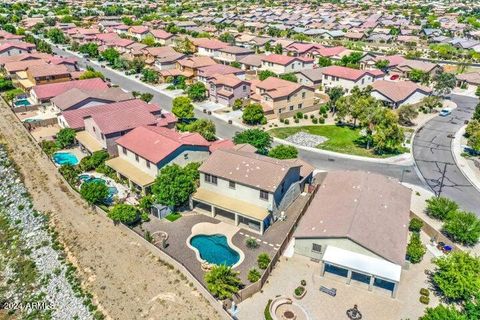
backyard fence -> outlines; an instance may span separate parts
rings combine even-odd
[[[309,196],[309,198],[299,214],[296,218],[295,223],[293,224],[275,255],[272,258],[270,263],[258,281],[246,287],[241,290],[235,295],[233,300],[237,304],[252,296],[261,290],[267,281],[276,264],[287,247],[289,243],[293,237],[294,232],[300,220],[308,208],[311,202],[319,188],[319,184],[317,184]]]
[[[41,105],[39,104],[35,105],[23,106],[16,106],[12,108],[13,112],[16,113],[20,113],[25,112],[34,111],[38,110]]]
[[[30,122],[23,122],[24,127],[25,127],[30,131],[40,127],[46,127],[56,125],[58,122],[59,121],[55,118],[51,118],[49,119],[41,119]]]

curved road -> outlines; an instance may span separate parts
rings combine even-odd
[[[464,125],[464,121],[470,119],[478,100],[476,98],[452,94],[451,98],[458,106],[448,117],[442,117],[438,116],[427,122],[417,133],[414,138],[413,145],[413,153],[415,161],[419,171],[425,180],[427,184],[437,196],[445,196],[458,202],[463,209],[474,212],[480,216],[480,193],[465,177],[456,164],[452,152],[451,143],[456,132]]]
[[[362,170],[374,172],[396,178],[404,182],[424,187],[426,183],[438,195],[445,195],[455,200],[466,210],[473,211],[480,215],[480,194],[466,179],[455,164],[450,148],[451,138],[446,137],[448,133],[454,134],[462,125],[465,119],[470,119],[471,115],[476,104],[476,99],[462,96],[452,95],[452,99],[460,106],[448,117],[443,118],[437,117],[428,122],[415,136],[413,146],[413,153],[418,169],[413,165],[403,165],[371,162],[333,156],[300,149],[299,156],[321,170]],[[84,58],[79,58],[79,64],[83,69],[88,65],[100,71],[114,83],[127,90],[152,93],[154,97],[152,101],[167,110],[171,110],[172,104],[172,98],[138,81],[121,74],[99,66],[88,61]],[[198,118],[209,118],[215,123],[218,136],[222,138],[231,138],[239,128],[215,117],[204,114],[196,109],[195,111]],[[52,45],[56,54],[69,57],[77,57],[68,52]]]

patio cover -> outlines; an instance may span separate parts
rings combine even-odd
[[[91,152],[99,151],[103,149],[103,146],[94,138],[87,132],[85,131],[81,131],[76,133],[76,137],[75,138],[86,148]]]
[[[335,246],[328,245],[322,259],[324,262],[356,271],[374,276],[382,279],[392,281],[397,283],[400,281],[401,271],[401,266],[392,263],[388,261],[372,257],[335,247]]]
[[[105,164],[107,165],[136,184],[142,187],[145,187],[152,184],[155,180],[155,177],[150,175],[143,171],[139,169],[129,162],[119,157],[117,157],[106,161]]]
[[[260,221],[263,221],[270,214],[266,208],[263,208],[234,198],[228,197],[199,187],[192,197],[195,200],[208,203],[222,209],[232,212],[237,213],[245,217]]]

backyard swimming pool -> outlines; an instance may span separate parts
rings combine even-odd
[[[88,182],[86,183],[93,182],[99,182],[105,184],[106,184],[106,180],[102,178],[97,177],[87,174],[83,174],[79,176],[79,179],[83,182]],[[118,194],[118,189],[114,186],[108,186],[109,196],[108,198],[111,200],[111,199],[114,195]]]
[[[20,99],[16,101],[15,100],[14,105],[16,107],[25,106],[29,106],[32,104],[26,99]]]
[[[190,243],[193,247],[197,249],[199,253],[201,258],[209,263],[219,265],[223,264],[229,266],[233,266],[239,261],[240,257],[239,253],[230,247],[228,244],[226,236],[219,234],[213,235],[198,235],[194,236],[190,239]]]
[[[54,162],[59,165],[77,165],[79,162],[78,158],[72,153],[68,152],[56,152],[55,154],[54,152],[53,158]]]

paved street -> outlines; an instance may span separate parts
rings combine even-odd
[[[444,117],[436,117],[429,121],[415,136],[413,146],[413,152],[415,160],[419,170],[429,186],[433,190],[436,195],[440,195],[448,197],[458,202],[462,208],[476,213],[480,216],[480,193],[470,183],[465,177],[455,163],[451,149],[451,144],[454,134],[464,125],[464,121],[470,119],[478,100],[474,98],[457,95],[452,95],[452,101],[458,105],[458,108],[454,110],[450,116]]]

